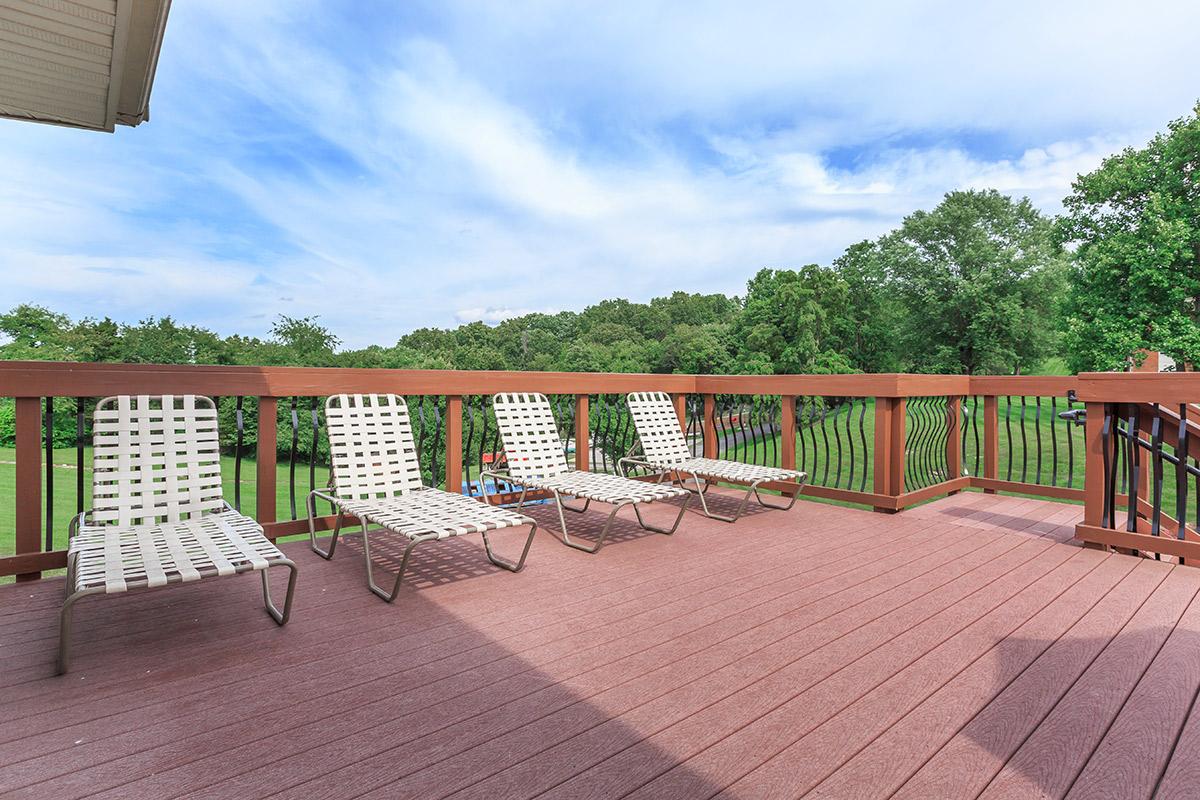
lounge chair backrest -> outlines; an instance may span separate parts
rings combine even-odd
[[[329,437],[333,483],[338,496],[347,499],[364,499],[394,497],[423,487],[423,482],[406,401],[395,394],[343,394],[329,397],[326,403],[326,423]]]
[[[224,508],[220,468],[217,411],[212,399],[202,396],[140,395],[108,397],[97,403],[93,419],[93,524],[131,525],[178,522]]]
[[[681,430],[679,418],[669,395],[662,392],[634,392],[627,395],[627,401],[646,460],[656,464],[675,464],[694,457]]]
[[[554,476],[569,471],[562,443],[548,398],[540,393],[500,393],[493,396],[493,407],[504,446],[509,472],[516,479]]]

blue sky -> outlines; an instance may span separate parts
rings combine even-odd
[[[1200,99],[1192,32],[1200,27],[1200,4],[1185,2],[826,3],[384,2],[185,0],[172,8],[147,124],[110,135],[0,120],[0,308],[33,301],[68,313],[129,321],[167,315],[229,333],[264,335],[277,314],[318,315],[350,346],[386,343],[417,327],[578,308],[611,296],[642,300],[677,289],[738,294],[756,269],[829,262],[853,242],[879,235],[952,189],[994,187],[1056,212],[1074,176],[1122,147],[1140,144]]]

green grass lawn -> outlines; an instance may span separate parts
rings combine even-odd
[[[75,448],[54,451],[54,503],[53,516],[55,549],[65,547],[69,521],[75,515],[77,506],[76,484],[77,476]],[[0,556],[14,553],[15,517],[15,451],[11,448],[0,448]],[[240,509],[252,515],[256,506],[255,461],[242,458]],[[292,519],[289,489],[289,467],[285,461],[277,466],[276,497],[277,520]],[[299,518],[306,517],[305,499],[309,490],[309,471],[307,463],[296,464],[296,511]],[[222,473],[225,499],[233,505],[235,497],[235,459],[225,455],[222,459]],[[90,448],[84,448],[84,469],[85,508],[89,497],[92,477]],[[315,485],[319,488],[327,485],[329,469],[318,464],[315,471]],[[43,503],[45,496],[45,479],[43,470]]]

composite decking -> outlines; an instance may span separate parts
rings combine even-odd
[[[540,533],[524,571],[516,576],[491,567],[472,538],[419,548],[411,586],[390,606],[365,591],[360,543],[347,538],[331,563],[319,560],[301,542],[284,545],[302,568],[293,620],[278,629],[260,609],[257,579],[247,576],[80,603],[73,672],[52,676],[61,580],[0,587],[0,793],[6,797],[569,798],[972,797],[1195,798],[1200,784],[1200,715],[1192,709],[1200,680],[1200,570],[1078,547],[1069,541],[1079,506],[967,492],[892,516],[801,501],[791,512],[757,512],[730,526],[690,514],[673,538],[622,525],[596,557],[579,553]],[[570,519],[580,533],[603,520],[598,512]],[[521,533],[498,536],[501,552],[512,552]],[[675,511],[661,506],[649,514],[662,522]],[[381,564],[398,552],[380,547]],[[534,513],[553,527],[545,507]]]

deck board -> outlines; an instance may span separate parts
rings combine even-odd
[[[1194,703],[1200,686],[1200,570],[1076,547],[1071,538],[1080,506],[969,491],[892,516],[804,501],[789,512],[756,511],[732,527],[689,514],[676,537],[664,537],[622,523],[602,553],[589,558],[540,533],[524,572],[510,576],[485,562],[477,540],[455,540],[419,551],[412,584],[391,607],[365,592],[360,542],[348,537],[331,563],[317,559],[301,542],[283,545],[302,568],[293,622],[279,630],[262,614],[252,576],[80,604],[73,671],[63,679],[51,676],[61,581],[0,586],[0,795],[31,798],[316,797],[927,797],[1191,797],[1200,772],[1200,719]],[[582,537],[596,534],[602,515],[573,517]],[[380,567],[396,561],[398,548],[379,546]],[[674,514],[665,506],[650,509],[655,522]],[[534,512],[549,529],[556,520],[542,507]]]

